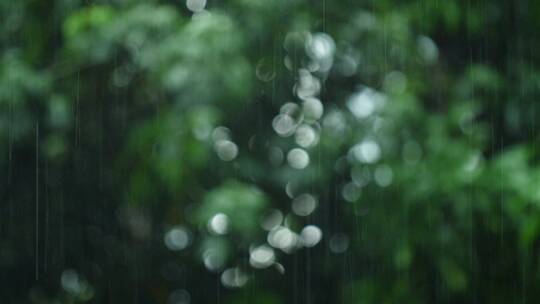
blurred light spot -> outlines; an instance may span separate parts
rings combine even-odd
[[[472,172],[478,169],[479,169],[483,159],[482,155],[480,152],[476,152],[469,156],[468,161],[466,161],[464,166],[464,170],[468,172]]]
[[[289,55],[286,55],[283,62],[285,66],[289,71],[293,71],[295,66],[294,62],[293,61],[290,57]]]
[[[366,88],[361,91],[352,95],[347,102],[347,106],[348,108],[354,116],[360,119],[366,118],[372,114],[379,107],[383,104],[385,100],[385,96],[378,92],[370,88]]]
[[[190,295],[187,291],[182,289],[178,289],[178,290],[173,291],[169,297],[167,303],[170,304],[189,304],[191,299]]]
[[[434,63],[438,58],[439,52],[437,47],[433,40],[428,37],[424,36],[420,36],[418,39],[417,44],[419,53],[423,60],[427,63]]]
[[[300,216],[307,216],[309,215],[316,209],[317,205],[317,200],[310,194],[303,194],[294,199],[294,200],[292,204],[292,209],[294,213]]]
[[[313,146],[317,144],[319,139],[319,137],[317,133],[311,126],[307,125],[302,125],[297,128],[295,135],[295,140],[298,145],[304,148],[308,148]]]
[[[222,213],[218,213],[211,218],[208,224],[208,228],[213,232],[220,235],[226,234],[228,232],[229,224],[229,217],[226,215]]]
[[[221,253],[214,249],[208,249],[204,251],[202,258],[203,258],[203,262],[205,266],[208,270],[215,271],[216,271],[222,268],[225,262],[225,258]]]
[[[74,294],[78,294],[82,288],[82,285],[77,272],[71,269],[64,271],[61,276],[61,284],[64,289],[70,293]]]
[[[331,36],[325,33],[317,33],[312,35],[312,39],[307,43],[308,53],[313,57],[318,59],[322,59],[327,58],[333,56],[335,49],[335,44]]]
[[[301,232],[302,244],[307,247],[312,247],[319,243],[322,237],[322,231],[317,226],[311,225],[307,225],[309,226],[304,227]]]
[[[199,123],[198,125],[193,127],[192,131],[194,136],[199,140],[206,140],[210,135],[212,126],[208,123]]]
[[[359,187],[363,187],[367,185],[371,180],[371,173],[368,167],[364,166],[360,167],[357,166],[352,168],[351,173],[351,177],[354,183]]]
[[[81,277],[76,271],[72,269],[67,270],[63,271],[60,279],[62,288],[71,295],[75,296],[81,300],[86,301],[90,300],[94,295],[94,291],[93,289],[84,278]]]
[[[303,106],[304,116],[307,121],[315,121],[321,118],[324,112],[324,108],[322,103],[319,99],[311,97],[312,98],[306,98],[303,103]]]
[[[390,185],[392,183],[393,179],[393,172],[391,168],[387,165],[380,165],[375,169],[374,176],[375,182],[381,187],[386,187]]]
[[[294,91],[300,99],[306,99],[312,97],[316,95],[320,92],[321,85],[320,80],[312,75],[308,70],[304,69],[299,69],[299,78],[298,83],[296,83],[294,87]]]
[[[280,226],[276,228],[272,229],[268,235],[267,241],[272,247],[280,249],[285,252],[289,253],[296,248],[298,241],[298,236],[288,228]]]
[[[356,73],[358,65],[358,61],[353,56],[349,55],[344,55],[341,59],[338,66],[338,70],[343,76],[348,77],[352,76]]]
[[[186,5],[189,10],[193,12],[199,12],[203,11],[206,5],[206,0],[186,0]]]
[[[261,245],[261,246],[254,248],[250,253],[250,264],[255,268],[259,268],[259,269],[268,267],[274,263],[275,257],[274,250],[270,247],[266,245]]]
[[[342,233],[337,233],[332,236],[329,242],[329,246],[331,251],[336,254],[343,253],[348,250],[349,244],[349,237],[346,235]]]
[[[238,288],[243,286],[247,283],[248,279],[247,275],[242,272],[239,268],[229,268],[222,273],[221,277],[221,281],[224,286],[230,288]]]
[[[328,113],[325,117],[323,121],[323,125],[324,129],[330,131],[334,134],[339,134],[345,131],[346,125],[346,120],[344,116],[340,111],[334,110],[332,112]]]
[[[220,159],[224,161],[231,161],[235,159],[237,157],[238,153],[238,149],[237,145],[233,142],[228,140],[219,140],[215,143],[214,147],[217,154]]]
[[[220,140],[229,140],[231,136],[231,132],[228,128],[221,126],[217,127],[212,131],[212,139],[215,143],[216,142]]]
[[[278,135],[285,137],[289,136],[293,134],[296,127],[296,122],[292,117],[287,114],[279,114],[273,119],[272,124],[273,128]]]
[[[279,263],[274,263],[274,265],[277,271],[281,274],[285,274],[285,269],[283,265]]]
[[[312,39],[306,41],[305,48],[306,46],[306,53],[316,62],[318,66],[318,70],[325,72],[329,71],[332,66],[333,62],[333,58],[335,50],[335,45],[334,41],[331,36],[325,33],[317,33],[312,35]]]
[[[369,164],[377,162],[381,156],[381,151],[379,145],[375,141],[367,139],[360,143],[355,145],[352,149],[353,154],[355,158],[359,161],[363,163],[369,163]]]
[[[346,184],[345,184],[342,190],[342,195],[345,200],[349,202],[354,202],[358,200],[360,196],[361,192],[360,188],[359,188],[353,183],[348,183]]]
[[[295,197],[296,195],[297,189],[296,184],[295,186],[293,182],[288,182],[285,187],[285,191],[288,197],[291,198]]]
[[[182,227],[176,227],[166,232],[164,239],[165,244],[168,249],[175,251],[183,250],[189,245],[190,241],[190,236],[188,231]]]
[[[280,113],[283,114],[287,114],[291,116],[294,116],[300,112],[300,108],[298,105],[298,104],[291,102],[287,102],[280,107]]]
[[[292,168],[297,169],[303,169],[307,167],[310,161],[308,153],[304,150],[299,148],[295,148],[288,152],[287,159],[288,163]]]
[[[263,217],[261,221],[261,226],[264,230],[269,231],[279,226],[283,221],[283,215],[281,211],[276,209],[272,209],[264,216]]]

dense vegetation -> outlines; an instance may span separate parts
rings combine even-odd
[[[8,0],[0,2],[0,247],[0,298],[2,303],[474,303],[537,303],[540,299],[540,156],[537,144],[540,86],[539,36],[540,1],[376,0],[189,0],[185,1],[129,0]]]

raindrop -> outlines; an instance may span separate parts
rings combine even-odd
[[[254,248],[250,253],[250,264],[255,268],[260,268],[258,269],[266,268],[273,264],[275,259],[275,257],[274,250],[270,247],[266,245],[261,245],[261,246]]]
[[[311,225],[307,225],[309,226],[304,227],[301,232],[302,244],[307,247],[312,247],[319,243],[322,237],[322,231],[317,226]]]
[[[363,187],[367,185],[371,180],[371,173],[368,167],[364,166],[360,167],[357,166],[352,168],[351,173],[351,177],[354,183],[359,187]]]
[[[222,140],[229,140],[231,137],[231,132],[228,128],[221,126],[217,126],[212,132],[212,140],[215,142]]]
[[[361,92],[353,94],[347,101],[347,106],[353,115],[359,119],[367,118],[369,116],[374,113],[374,111],[384,103],[385,99],[384,95],[381,94],[372,89],[366,88],[361,91]]]
[[[261,226],[264,230],[269,231],[280,225],[283,221],[283,216],[282,212],[276,209],[272,209],[262,218],[261,222]]]
[[[388,186],[392,183],[393,179],[393,172],[391,168],[387,165],[380,165],[375,169],[374,176],[375,182],[381,187],[386,187]]]
[[[224,161],[231,161],[235,159],[237,157],[238,153],[238,149],[237,145],[233,142],[228,140],[219,140],[215,143],[214,147],[219,158]]]
[[[273,119],[272,124],[273,128],[278,135],[285,137],[289,136],[293,134],[296,127],[296,122],[292,117],[287,114],[279,114]]]
[[[312,35],[312,39],[308,40],[306,43],[306,52],[317,64],[319,68],[315,70],[320,70],[321,72],[325,72],[329,71],[332,66],[333,62],[333,58],[336,46],[332,37],[325,33],[317,33]]]
[[[340,111],[334,110],[332,111],[326,115],[323,121],[323,128],[326,130],[330,131],[334,134],[340,134],[344,132],[346,128],[346,120],[344,116]]]
[[[363,163],[369,163],[369,164],[377,162],[381,156],[381,151],[379,145],[374,141],[369,139],[355,145],[352,149],[352,152],[355,158],[359,161]]]
[[[298,240],[298,236],[288,228],[280,226],[276,228],[272,229],[268,235],[267,241],[272,247],[280,249],[288,253],[292,251],[297,246]]]
[[[319,137],[317,133],[311,126],[307,125],[302,125],[297,128],[295,135],[295,140],[298,145],[304,148],[308,148],[313,146],[317,144],[319,139]]]
[[[204,251],[203,256],[202,256],[204,264],[207,269],[212,271],[216,271],[222,268],[225,262],[225,258],[224,257],[221,253],[214,249],[206,249],[208,250]]]
[[[321,86],[320,80],[312,75],[308,70],[304,69],[299,69],[299,79],[297,84],[295,85],[294,90],[297,96],[301,99],[305,99],[310,98],[318,94],[319,94]]]
[[[316,209],[317,205],[317,200],[310,194],[302,194],[295,199],[292,204],[292,209],[294,213],[300,216],[307,216],[309,215]]]
[[[348,183],[343,187],[342,191],[342,195],[345,200],[349,202],[354,202],[358,200],[360,198],[361,192],[360,188],[358,188],[355,184],[351,182],[352,183]]]
[[[165,244],[168,249],[175,251],[183,250],[189,245],[190,241],[190,236],[188,232],[185,228],[181,227],[175,227],[166,233],[164,239]]]
[[[315,121],[321,118],[324,112],[324,108],[322,103],[319,99],[312,97],[310,98],[306,98],[303,103],[303,107],[304,117],[307,121]]]
[[[199,12],[203,11],[206,5],[206,0],[186,0],[186,5],[189,10],[193,12]]]
[[[224,286],[230,288],[238,288],[243,286],[247,283],[248,279],[247,275],[242,272],[239,268],[229,268],[222,273],[221,277],[221,281]]]
[[[64,271],[61,276],[61,284],[64,289],[68,292],[73,294],[77,294],[81,292],[83,285],[80,279],[78,273],[74,270],[70,269]]]
[[[215,215],[209,220],[208,227],[210,231],[220,235],[226,234],[228,232],[229,226],[229,217],[223,213],[219,213]]]
[[[295,169],[303,169],[307,167],[310,161],[308,153],[304,150],[299,148],[295,148],[290,151],[289,152],[287,156],[287,160],[290,166]]]
[[[423,60],[427,63],[434,63],[438,58],[439,52],[437,47],[433,40],[428,37],[424,36],[420,36],[417,41],[418,51]]]

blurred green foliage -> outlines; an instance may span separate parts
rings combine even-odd
[[[540,96],[539,27],[540,1],[427,1],[189,0],[185,1],[131,0],[0,1],[0,170],[0,293],[3,303],[537,303],[540,299],[540,174],[536,101]]]

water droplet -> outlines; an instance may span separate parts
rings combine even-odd
[[[369,164],[377,162],[381,156],[381,151],[379,145],[375,141],[367,139],[361,142],[362,143],[357,144],[352,148],[352,152],[356,160],[357,160],[363,163],[369,163]]]
[[[283,216],[282,212],[276,209],[272,209],[262,218],[261,222],[261,226],[264,230],[269,231],[279,226],[283,221]]]
[[[168,249],[175,251],[183,250],[189,245],[190,241],[190,236],[188,232],[185,228],[181,227],[175,227],[170,230],[165,234],[164,241]]]
[[[215,215],[209,220],[208,227],[210,231],[220,235],[226,234],[228,232],[229,226],[229,217],[223,213],[219,213]]]
[[[186,6],[190,11],[195,12],[199,12],[203,11],[206,5],[206,0],[186,0]]]
[[[307,247],[312,247],[319,243],[322,237],[322,231],[317,226],[311,225],[307,225],[309,226],[304,227],[301,232],[302,244]]]
[[[238,153],[238,149],[237,145],[233,142],[228,140],[219,140],[215,143],[214,147],[217,154],[220,159],[224,161],[231,161],[235,159],[237,157]]]
[[[288,253],[295,249],[297,245],[298,241],[298,236],[288,228],[282,226],[272,229],[268,235],[267,241],[272,247],[280,249]]]
[[[306,168],[309,164],[310,161],[308,153],[304,150],[299,148],[295,148],[290,151],[289,152],[287,156],[287,160],[290,166],[295,169],[302,169]]]
[[[374,176],[375,182],[381,187],[386,187],[390,185],[392,183],[393,179],[393,172],[391,168],[387,165],[380,165],[375,169]]]
[[[318,134],[311,126],[307,125],[302,125],[297,128],[295,135],[295,142],[300,146],[304,148],[308,148],[313,146],[317,144],[319,139],[319,135]]]
[[[261,246],[254,248],[250,253],[250,264],[255,268],[266,268],[273,264],[275,259],[275,257],[274,250],[270,247],[266,245],[261,245]]]
[[[306,98],[303,103],[304,119],[309,122],[314,121],[315,121],[321,118],[324,112],[324,108],[322,103],[319,99],[311,97],[312,98]]]
[[[247,275],[240,270],[240,269],[236,267],[237,268],[230,268],[224,271],[221,276],[221,281],[224,286],[230,288],[238,288],[243,286],[247,283],[248,279]]]
[[[378,92],[370,88],[366,88],[361,91],[352,95],[347,102],[347,106],[353,115],[359,119],[367,118],[369,116],[374,113],[376,109],[382,106],[385,100],[385,96]]]
[[[307,216],[309,215],[316,209],[317,205],[317,200],[310,194],[303,194],[295,198],[295,199],[292,204],[292,209],[294,213],[300,216]]]

